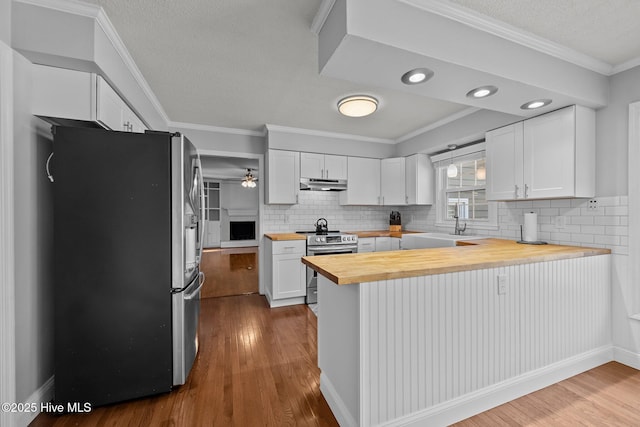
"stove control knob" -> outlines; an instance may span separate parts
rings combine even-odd
[[[320,237],[316,237],[315,240],[316,242],[320,242],[321,240],[321,238]]]

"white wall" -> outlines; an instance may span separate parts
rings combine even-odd
[[[259,182],[257,187],[253,188],[245,188],[240,185],[240,181],[223,181],[220,188],[221,222],[221,241],[230,241],[230,221],[256,221],[256,239],[259,240],[258,214],[259,208]],[[229,210],[255,211],[254,215],[229,216]]]
[[[14,151],[15,207],[14,211],[16,236],[15,242],[16,300],[16,400],[23,403],[53,375],[53,186],[47,178],[44,165],[52,149],[50,126],[31,115],[30,95],[31,91],[30,62],[16,53],[14,67]]]
[[[268,134],[267,143],[268,149],[274,149],[318,153],[352,156],[378,158],[384,158],[393,157],[395,150],[395,144],[377,142],[373,139],[362,138],[355,136],[351,137],[347,135],[332,134],[325,132],[319,132],[293,129],[289,128],[275,127],[267,125],[269,129]]]
[[[252,133],[240,133],[226,132],[222,129],[208,128],[203,126],[191,127],[187,127],[173,124],[168,127],[173,132],[178,131],[185,135],[198,149],[229,153],[240,153],[263,154],[265,151],[265,137]]]
[[[523,117],[516,116],[488,110],[480,110],[456,120],[415,136],[397,145],[394,155],[399,156],[407,156],[416,153],[432,153],[446,148],[448,144],[463,144],[483,139],[486,131],[493,129],[512,123],[523,120]]]
[[[597,111],[596,118],[596,130],[597,134],[596,143],[596,195],[603,196],[628,195],[627,187],[628,123],[628,108],[630,103],[640,100],[640,66],[615,75],[610,78],[610,84],[611,88],[609,105]]]
[[[1,41],[10,46],[11,44],[11,0],[0,0],[0,41]]]

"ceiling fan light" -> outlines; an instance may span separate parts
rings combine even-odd
[[[251,169],[247,169],[247,172],[245,176],[241,182],[242,187],[247,188],[255,188],[256,184],[255,179],[251,173]]]
[[[378,100],[372,96],[364,95],[357,95],[344,98],[338,102],[338,109],[341,114],[350,117],[362,117],[367,116],[375,112],[378,106]]]

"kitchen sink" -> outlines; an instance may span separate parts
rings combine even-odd
[[[483,236],[470,236],[440,233],[415,233],[411,234],[403,234],[401,245],[402,249],[418,249],[429,248],[452,247],[457,246],[457,241],[467,241],[487,238]]]

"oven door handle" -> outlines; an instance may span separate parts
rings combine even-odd
[[[357,253],[357,246],[353,246],[345,247],[343,246],[339,248],[335,247],[318,249],[312,249],[308,248],[307,251],[309,256],[313,256],[317,254],[328,254],[326,253],[334,254]]]

